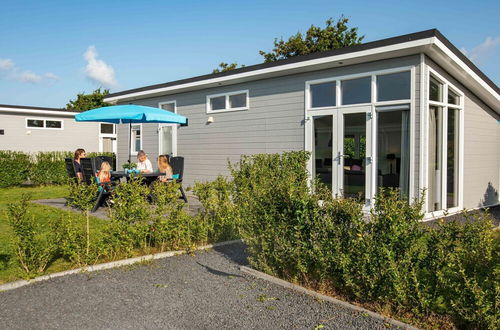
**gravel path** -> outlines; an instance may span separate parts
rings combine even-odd
[[[10,291],[0,292],[0,329],[203,329],[226,329],[231,328],[254,329],[314,329],[322,324],[325,329],[385,329],[387,325],[380,321],[361,314],[270,283],[239,272],[238,265],[247,263],[243,244],[239,243],[189,255],[176,256],[151,263],[92,273],[72,275],[34,284]]]

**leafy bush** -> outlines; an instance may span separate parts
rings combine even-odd
[[[64,158],[73,158],[73,152],[56,151],[48,152],[39,152],[33,154],[15,151],[4,151],[0,150],[0,187],[5,187],[9,186],[20,185],[29,181],[35,184],[63,184],[67,182],[68,176],[64,162]],[[114,157],[114,153],[88,153],[87,156],[91,158],[98,156],[109,156]]]
[[[31,182],[35,184],[62,184],[67,182],[68,176],[64,162],[64,158],[72,158],[73,156],[71,152],[38,152],[32,156],[32,165],[30,169],[30,174],[29,174]]]
[[[234,239],[240,237],[239,231],[240,219],[237,207],[232,199],[233,189],[233,182],[220,175],[215,181],[203,183],[196,183],[192,193],[199,199],[203,207],[200,214],[201,219],[207,224],[207,233],[209,241],[221,241]]]
[[[12,151],[8,151],[0,150],[0,188],[16,185],[20,185],[27,182],[30,168],[31,167],[30,158],[28,154],[22,152]]]
[[[360,302],[374,303],[397,312],[410,312],[423,318],[433,314],[447,315],[454,319],[457,325],[467,327],[498,328],[499,262],[499,244],[494,242],[491,219],[487,218],[471,218],[467,224],[444,223],[434,228],[422,223],[422,202],[401,200],[398,190],[382,190],[376,197],[376,202],[369,216],[363,213],[361,204],[351,199],[333,199],[329,190],[318,181],[309,186],[306,164],[309,155],[304,152],[293,152],[280,155],[257,155],[242,158],[239,163],[230,167],[233,185],[231,196],[214,199],[225,201],[231,206],[225,210],[234,210],[234,215],[241,218],[241,233],[248,246],[249,260],[252,266],[268,273],[344,295]],[[223,185],[221,181],[199,190],[209,215],[223,218],[233,216],[217,212],[217,203],[207,203],[218,185]]]
[[[54,242],[53,232],[49,229],[45,228],[36,221],[28,212],[29,195],[23,195],[19,203],[9,204],[7,215],[9,223],[13,230],[13,238],[12,243],[14,247],[16,258],[20,266],[26,277],[30,278],[44,271],[49,263],[56,255],[57,247]]]

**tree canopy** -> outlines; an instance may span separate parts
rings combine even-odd
[[[238,66],[238,64],[236,62],[228,64],[229,63],[221,62],[218,67],[211,72],[214,73],[218,73],[232,70],[237,68]],[[242,67],[244,67],[244,65],[239,66]]]
[[[104,97],[109,94],[109,90],[105,89],[101,91],[101,87],[89,94],[81,93],[78,94],[75,100],[70,100],[66,106],[66,110],[77,111],[79,112],[101,107],[112,105],[103,101]]]
[[[274,40],[274,47],[271,51],[267,52],[260,50],[259,54],[264,57],[264,63],[272,62],[289,58],[296,56],[325,51],[341,48],[362,43],[364,36],[358,36],[358,27],[348,27],[349,18],[342,16],[336,22],[330,17],[326,22],[326,26],[323,28],[312,25],[304,35],[300,32],[290,37],[285,41],[283,38]],[[229,64],[221,62],[220,66],[223,70],[215,69],[213,73],[232,70],[238,67],[236,63]]]

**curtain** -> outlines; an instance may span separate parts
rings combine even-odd
[[[409,193],[410,157],[410,145],[409,122],[409,111],[402,111],[401,132],[401,153],[399,181],[401,196],[408,199]]]

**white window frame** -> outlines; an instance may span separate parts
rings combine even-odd
[[[432,211],[429,212],[429,200],[427,197],[424,204],[425,212],[424,221],[459,212],[463,209],[464,170],[464,109],[465,97],[464,93],[435,70],[425,63],[425,77],[426,99],[424,104],[421,109],[424,114],[425,126],[424,130],[425,158],[423,170],[423,189],[428,190],[429,184],[428,162],[429,144],[428,124],[430,119],[429,112],[429,106],[437,106],[442,108],[443,116],[442,152],[441,156],[443,160],[442,165],[444,169],[447,153],[447,139],[448,117],[448,108],[459,110],[459,124],[458,129],[459,139],[458,153],[459,151],[458,164],[458,206],[450,208],[446,208],[447,179],[446,172],[442,170],[441,185],[443,188],[441,194],[441,200],[442,210]],[[443,85],[443,102],[439,102],[430,100],[430,89],[429,85],[431,75]],[[448,104],[448,88],[452,89],[454,93],[456,93],[460,99],[459,105]]]
[[[227,112],[240,111],[244,111],[249,110],[249,90],[238,90],[240,91],[236,91],[225,93],[216,94],[208,95],[206,97],[206,113],[209,114],[213,114]],[[246,107],[229,108],[229,96],[236,95],[238,94],[246,94]],[[214,110],[211,109],[210,99],[213,98],[218,97],[222,97],[220,96],[225,96],[225,107],[224,109]]]
[[[416,118],[415,111],[416,65],[407,66],[381,70],[364,72],[356,74],[346,75],[320,79],[310,80],[305,82],[305,105],[304,109],[305,119],[305,150],[312,151],[314,146],[313,135],[313,117],[321,115],[331,115],[335,110],[371,106],[371,126],[372,164],[377,164],[377,155],[376,151],[377,139],[377,121],[378,123],[377,107],[408,104],[410,105],[410,169],[409,196],[409,200],[415,199],[415,179],[413,174],[415,170],[415,128]],[[405,99],[377,102],[376,76],[394,73],[404,72],[410,70],[410,99]],[[371,103],[366,103],[343,105],[341,103],[341,80],[347,80],[366,77],[371,77]],[[314,84],[336,81],[336,106],[311,108],[311,91],[310,86]],[[377,168],[373,165],[370,185],[372,202],[371,200],[370,207],[374,205],[373,197],[376,195],[376,182],[377,176],[374,172]],[[307,167],[310,175],[312,175],[313,165],[310,158]],[[366,157],[371,157],[367,154]]]
[[[26,117],[25,120],[25,128],[28,129],[52,130],[64,130],[64,120],[62,119],[51,119],[36,117]],[[43,121],[43,127],[32,127],[28,126],[28,120],[39,120]],[[61,122],[61,128],[56,128],[46,127],[46,121],[57,121]]]
[[[116,155],[117,151],[117,129],[116,124],[106,123],[99,123],[98,127],[99,131],[99,152],[103,152],[103,139],[106,138],[113,138],[115,139],[115,143],[113,145],[113,151]],[[101,133],[101,125],[104,124],[113,125],[113,133]]]
[[[130,133],[130,147],[129,145],[131,155],[137,155],[138,152],[134,150],[133,151],[133,146],[135,146],[135,139],[132,139],[133,135],[132,134],[133,129],[134,131],[134,126],[139,126],[140,128],[141,135],[140,136],[140,150],[143,150],[143,135],[144,133],[142,123],[133,123],[135,124],[131,124]]]
[[[172,128],[172,150],[173,156],[177,156],[177,143],[178,125],[176,124],[172,124],[160,123],[158,126],[158,131],[157,129],[158,137],[158,154],[161,155],[162,144],[161,137],[159,133],[162,127],[167,126],[171,126]],[[174,104],[174,113],[177,113],[177,104],[176,100],[170,100],[172,101],[168,101],[160,102],[158,104],[158,108],[162,109],[162,105],[167,104]]]

